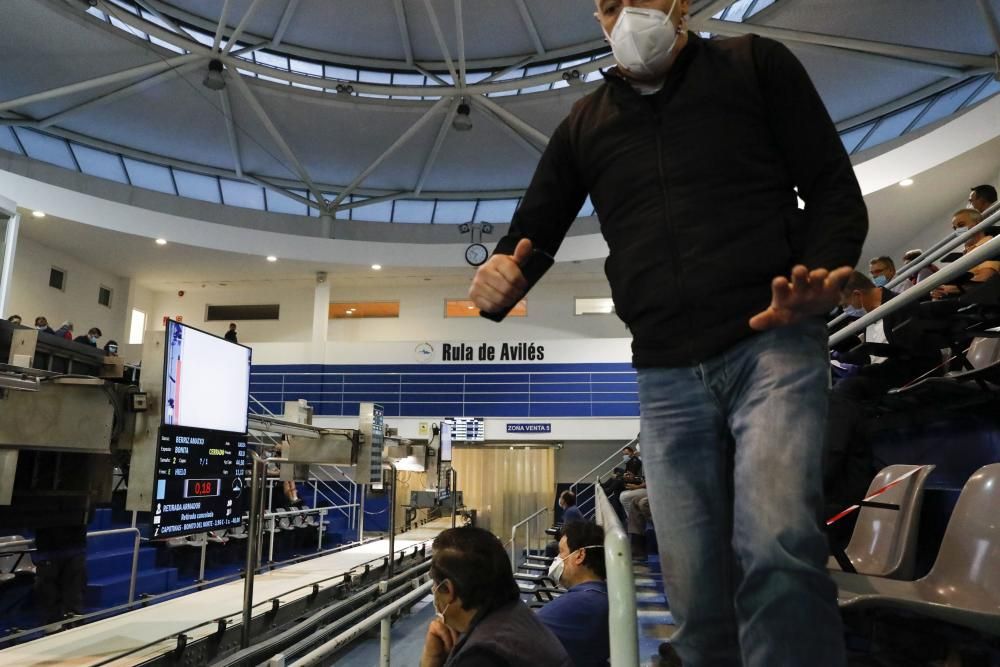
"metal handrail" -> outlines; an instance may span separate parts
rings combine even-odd
[[[833,334],[828,341],[831,346],[841,342],[864,331],[868,326],[882,319],[886,316],[918,300],[938,287],[965,273],[970,269],[1000,253],[1000,236],[997,236],[937,272],[931,277],[920,282]],[[983,222],[994,223],[1000,221],[1000,209]]]
[[[608,625],[611,667],[634,667],[639,664],[638,641],[637,607],[629,538],[600,484],[595,484],[598,505],[597,522],[604,530],[604,553],[607,577],[609,617]]]
[[[908,264],[900,271],[885,285],[886,289],[891,289],[897,286],[912,275],[916,274],[968,240],[978,233],[992,227],[1000,218],[1000,202],[996,202],[983,212],[981,222],[960,235],[949,234],[936,243],[928,250],[923,252],[919,258]],[[847,313],[843,313],[828,323],[828,327],[831,328],[848,319]],[[949,264],[949,267],[957,263]]]
[[[610,455],[591,469],[570,485],[570,491],[574,490],[577,486],[585,481],[590,479],[593,474],[597,472],[619,456],[621,452],[624,448],[636,445],[639,441],[639,436],[637,436],[624,445],[618,448]],[[601,475],[596,479],[600,480]]]
[[[531,522],[535,520],[541,515],[549,512],[550,507],[543,507],[513,525],[511,531],[511,552],[510,552],[512,568],[517,569],[517,558],[516,537],[518,529],[522,526],[525,526],[526,532],[526,549],[531,550],[531,533],[530,528]]]

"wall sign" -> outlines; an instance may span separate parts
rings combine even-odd
[[[552,430],[551,423],[508,423],[506,426],[506,432],[509,433],[519,434],[530,433],[551,433]]]
[[[447,362],[498,361],[543,361],[545,357],[545,349],[543,345],[538,345],[533,342],[519,342],[498,344],[482,343],[478,347],[468,344],[456,344],[442,343],[441,360]]]

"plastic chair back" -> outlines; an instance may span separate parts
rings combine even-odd
[[[1000,338],[975,338],[971,345],[967,357],[973,368],[978,369],[986,368],[1000,360]]]
[[[990,611],[1000,617],[1000,518],[1000,463],[994,463],[981,468],[966,482],[948,524],[938,556],[931,571],[922,581],[930,588],[947,599],[949,604],[968,609]]]
[[[900,579],[912,579],[914,567],[919,519],[926,479],[935,466],[929,465],[872,501],[898,505],[900,510],[862,507],[849,543],[846,549],[846,553],[859,574]],[[879,472],[870,485],[867,496],[898,479],[905,474],[921,467],[914,465],[890,465]]]

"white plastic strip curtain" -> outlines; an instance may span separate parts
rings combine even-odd
[[[10,295],[13,272],[14,256],[16,252],[16,245],[19,223],[19,216],[14,210],[6,211],[3,207],[4,202],[0,199],[0,316],[6,318],[11,314],[7,312]]]
[[[458,490],[462,492],[465,505],[478,510],[478,525],[506,539],[514,524],[541,507],[551,506],[554,502],[555,476],[555,449],[514,447],[460,447],[455,449],[453,464],[458,473]],[[532,537],[532,548],[539,548],[547,537],[540,529]]]

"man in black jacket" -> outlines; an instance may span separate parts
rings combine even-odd
[[[834,586],[825,569],[828,546],[816,520],[822,508],[821,458],[827,406],[828,360],[822,315],[838,304],[840,288],[857,262],[867,229],[867,213],[853,170],[836,130],[802,66],[782,44],[755,37],[706,41],[685,29],[689,0],[598,0],[596,14],[619,62],[595,91],[578,102],[553,135],[508,233],[474,278],[469,295],[484,313],[500,314],[517,302],[539,277],[539,253],[554,256],[588,193],[592,197],[610,253],[605,266],[618,314],[633,334],[633,363],[638,370],[645,471],[671,610],[680,628],[673,642],[685,665],[843,665],[845,658]],[[712,218],[705,212],[710,201],[726,201],[726,214]]]

